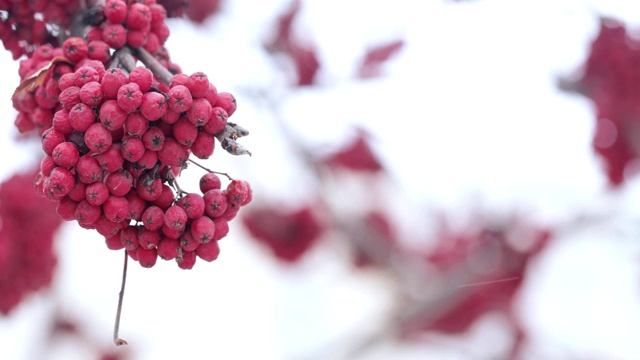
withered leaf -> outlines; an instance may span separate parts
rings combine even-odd
[[[36,89],[44,83],[48,77],[52,68],[57,64],[62,63],[66,63],[70,65],[74,65],[71,61],[64,57],[59,56],[52,59],[49,63],[29,77],[23,81],[21,83],[15,90],[12,96],[12,99],[19,95],[23,93],[32,91]]]

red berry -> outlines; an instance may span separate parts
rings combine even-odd
[[[156,92],[148,92],[143,95],[142,102],[140,106],[140,111],[145,117],[151,121],[159,120],[165,112],[167,108],[167,104],[164,96]]]
[[[102,85],[95,81],[91,81],[93,82],[89,82],[82,86],[79,93],[79,97],[82,102],[89,106],[97,106],[101,104],[103,99],[103,94]]]
[[[83,103],[78,103],[69,110],[69,118],[70,124],[72,128],[78,131],[83,132],[87,130],[95,121],[96,116],[94,110],[89,106]]]
[[[208,122],[211,117],[212,113],[212,107],[210,103],[206,99],[202,98],[193,99],[193,103],[191,107],[187,112],[187,117],[192,124],[196,126],[203,126]]]
[[[168,208],[165,213],[164,220],[164,224],[171,229],[182,230],[186,227],[186,225],[188,218],[186,212],[180,206],[175,205]]]
[[[85,200],[83,200],[78,203],[76,210],[74,214],[76,219],[77,219],[79,224],[83,225],[89,225],[93,224],[98,221],[102,213],[101,208],[97,206],[93,206]]]
[[[215,218],[221,216],[227,209],[227,198],[225,194],[222,190],[217,189],[213,189],[206,192],[203,196],[205,204],[205,214],[211,218]]]
[[[81,88],[86,84],[90,82],[100,82],[100,77],[97,70],[90,66],[83,66],[76,70],[75,73],[74,85]]]
[[[95,158],[103,169],[107,172],[113,172],[118,170],[122,168],[124,164],[124,159],[121,154],[121,145],[116,143],[109,147],[106,151],[95,156]]]
[[[178,143],[175,139],[171,138],[166,138],[163,147],[158,152],[158,157],[161,162],[169,166],[176,168],[180,168],[185,163],[188,158],[188,152],[186,148],[182,145]]]
[[[206,216],[202,216],[194,220],[191,224],[191,235],[199,242],[204,244],[210,241],[214,238],[215,231],[215,227],[214,223],[210,218]]]
[[[192,193],[185,196],[179,199],[176,204],[184,209],[189,219],[197,219],[203,216],[205,208],[205,205],[203,197],[197,194]]]
[[[141,105],[142,101],[143,95],[139,87],[136,83],[132,82],[119,87],[121,88],[118,90],[117,99],[118,104],[124,111],[134,111]]]
[[[103,88],[104,95],[106,99],[116,99],[118,91],[120,87],[128,82],[128,77],[121,69],[117,68],[109,68],[105,73],[101,81]]]
[[[128,10],[127,6],[125,2],[120,0],[108,0],[104,7],[104,14],[108,21],[112,23],[122,23],[126,18]]]
[[[106,100],[100,108],[99,117],[101,123],[109,130],[114,131],[122,127],[126,120],[128,113],[124,110],[119,107],[117,101],[113,100]],[[106,86],[105,88],[105,95],[106,93]]]
[[[105,237],[106,244],[108,249],[113,250],[119,250],[124,248],[124,246],[121,241],[119,232],[110,237]]]
[[[228,234],[229,230],[228,220],[225,219],[221,217],[220,217],[213,220],[215,227],[215,231],[213,240],[218,241],[225,237]]]
[[[86,42],[82,38],[78,37],[70,37],[64,41],[62,46],[64,57],[75,63],[81,60],[87,56],[88,50]]]
[[[153,248],[157,247],[160,241],[161,237],[159,231],[151,231],[143,228],[143,229],[139,231],[138,236],[138,240],[141,247],[147,249]]]
[[[68,197],[63,197],[60,201],[57,206],[56,211],[59,216],[66,221],[70,221],[75,220],[75,212],[78,203],[74,201]]]
[[[223,108],[229,116],[232,116],[235,111],[237,107],[236,101],[235,97],[231,94],[227,92],[218,93],[217,103],[213,106]]]
[[[136,192],[131,191],[125,196],[129,204],[129,212],[128,219],[136,220],[140,220],[143,212],[147,208],[147,204],[145,200],[140,197]]]
[[[191,80],[188,86],[189,89],[194,98],[204,98],[209,91],[209,81],[207,75],[202,72],[196,72],[190,76]]]
[[[193,100],[192,96],[189,90],[186,86],[178,85],[171,88],[167,94],[169,98],[169,105],[170,109],[178,113],[181,113],[186,111],[192,106]]]
[[[227,125],[228,116],[225,110],[220,107],[214,107],[212,110],[212,114],[209,120],[203,127],[204,130],[213,135],[214,135],[224,130]]]
[[[130,173],[126,170],[120,170],[110,173],[105,180],[106,186],[110,194],[117,197],[122,197],[126,195],[132,189],[133,185],[133,178]]]
[[[202,259],[209,262],[216,260],[220,253],[220,249],[217,241],[209,241],[208,243],[202,244],[196,249],[196,254]]]
[[[147,131],[142,136],[143,143],[146,149],[153,151],[158,151],[164,147],[165,136],[162,130],[158,127],[149,127]]]
[[[84,140],[85,144],[93,154],[99,154],[103,153],[111,148],[112,142],[112,132],[105,128],[103,124],[99,123],[94,123],[87,129],[84,135]]]
[[[127,31],[123,25],[119,24],[110,24],[105,27],[102,34],[103,40],[113,48],[116,49],[122,48],[126,44],[127,36]]]
[[[158,198],[162,193],[162,181],[158,178],[154,178],[150,173],[141,175],[136,184],[136,190],[139,196],[143,199],[148,201],[152,201]]]
[[[178,264],[178,266],[182,269],[192,269],[196,261],[196,253],[192,251],[182,251],[182,255],[177,257],[176,260]]]
[[[78,177],[80,181],[86,184],[90,184],[100,180],[102,176],[102,168],[98,162],[93,156],[87,155],[82,155],[79,159],[76,165],[76,170]]]
[[[110,221],[117,223],[121,222],[127,219],[129,214],[129,204],[126,198],[117,196],[109,196],[103,205],[103,209],[105,217]]]
[[[173,132],[174,138],[181,144],[190,147],[196,139],[198,134],[198,130],[186,117],[182,117],[173,125]]]
[[[215,137],[211,134],[204,131],[199,131],[196,138],[191,147],[192,154],[201,159],[207,159],[213,154],[215,146]]]
[[[75,166],[80,156],[78,150],[75,145],[69,142],[62,142],[55,147],[51,155],[55,163],[61,167],[69,169]]]
[[[221,189],[221,182],[219,177],[214,173],[207,173],[200,178],[199,185],[200,189],[203,194],[210,190],[215,189]]]
[[[132,70],[129,76],[129,83],[136,83],[139,87],[139,88],[142,93],[146,93],[150,90],[153,80],[153,75],[150,70],[145,67],[139,66]]]
[[[73,85],[68,87],[67,87],[61,92],[59,96],[59,100],[65,110],[70,110],[77,104],[81,102],[80,96],[79,96],[81,88],[77,86]]]
[[[137,250],[138,261],[140,265],[146,268],[150,268],[154,266],[157,260],[158,254],[156,248],[145,248],[139,247]]]
[[[135,226],[127,226],[120,231],[120,239],[123,246],[128,250],[135,250],[139,247],[138,236],[138,228]]]
[[[150,231],[156,231],[161,229],[164,224],[164,212],[159,207],[155,206],[149,206],[142,214],[141,219],[145,228]]]
[[[124,159],[131,162],[135,162],[139,160],[144,155],[145,149],[143,142],[140,138],[131,136],[126,136],[122,142],[121,153]]]
[[[160,241],[157,248],[158,254],[162,259],[166,260],[170,260],[178,258],[180,248],[180,244],[178,240],[169,238],[163,237]]]

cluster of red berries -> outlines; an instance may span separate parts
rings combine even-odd
[[[164,7],[154,0],[136,1],[130,0],[126,2],[122,0],[107,0],[103,10],[105,20],[89,29],[86,36],[90,46],[119,49],[127,45],[132,48],[143,48],[152,54],[157,53],[165,43],[170,33],[169,29],[165,22],[167,15]]]
[[[56,44],[56,38],[48,28],[57,28],[61,25],[68,23],[72,15],[79,7],[79,0],[58,0],[54,1],[40,0],[0,0],[0,38],[5,48],[11,52],[14,60],[32,51],[31,47],[47,43]]]
[[[59,77],[59,108],[53,115],[52,126],[42,133],[42,147],[46,155],[41,164],[41,175],[35,183],[44,196],[58,202],[58,214],[65,220],[77,220],[82,227],[96,230],[106,238],[110,249],[126,248],[130,255],[146,267],[154,266],[157,256],[166,259],[177,259],[180,268],[192,268],[197,255],[208,261],[215,260],[219,251],[217,241],[228,233],[228,221],[235,217],[240,206],[247,204],[251,200],[249,184],[240,180],[231,181],[225,191],[214,173],[206,174],[201,183],[202,195],[178,193],[177,199],[169,184],[174,184],[190,155],[205,159],[213,154],[216,136],[227,128],[227,117],[235,111],[235,100],[230,93],[218,93],[205,74],[198,72],[190,76],[183,74],[175,75],[166,93],[153,87],[154,75],[145,67],[137,67],[127,74],[119,68],[105,69],[101,61],[87,61],[77,64],[75,70]],[[75,55],[81,56],[85,51],[77,51]],[[81,42],[71,37],[68,42]]]
[[[21,174],[17,174],[0,184],[0,251],[0,313],[6,314],[12,310],[26,295],[43,287],[50,283],[56,263],[56,258],[53,248],[54,235],[62,220],[54,213],[55,205],[39,196],[33,191],[32,184],[35,172]],[[34,226],[34,219],[37,219],[37,226]]]

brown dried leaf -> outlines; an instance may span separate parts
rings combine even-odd
[[[12,96],[12,99],[18,95],[27,92],[32,91],[36,89],[44,83],[48,77],[52,68],[57,64],[62,63],[66,63],[73,66],[73,63],[65,57],[60,56],[52,59],[49,63],[29,77],[23,81],[21,83],[15,90]]]

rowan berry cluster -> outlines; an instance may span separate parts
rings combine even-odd
[[[191,75],[179,74],[174,77],[166,94],[153,87],[154,76],[146,67],[136,67],[129,74],[118,68],[105,69],[101,61],[78,62],[74,72],[65,73],[58,80],[60,108],[53,115],[52,126],[42,133],[42,147],[46,155],[41,164],[41,176],[35,183],[45,197],[59,202],[57,212],[65,221],[77,220],[82,227],[96,230],[104,236],[110,249],[126,248],[131,257],[146,267],[153,267],[158,256],[164,259],[176,259],[180,268],[192,268],[197,255],[208,262],[214,260],[220,251],[216,242],[228,233],[228,222],[236,215],[239,208],[250,201],[250,189],[246,181],[234,180],[222,191],[220,179],[212,172],[204,176],[201,182],[202,195],[184,193],[176,186],[177,196],[171,188],[191,154],[204,160],[213,154],[216,135],[226,131],[228,115],[235,112],[235,101],[230,93],[218,93],[204,73],[198,72]],[[66,42],[77,42],[73,37]]]
[[[79,0],[58,0],[54,1],[40,0],[0,0],[0,38],[5,48],[11,52],[14,59],[18,59],[23,55],[31,52],[33,47],[46,43],[57,44],[57,39],[49,29],[58,29],[60,25],[68,23],[72,15],[79,7]]]
[[[201,194],[187,194],[178,185],[177,179],[192,155],[205,160],[213,154],[217,137],[224,149],[233,154],[249,153],[235,141],[249,132],[226,120],[236,111],[235,98],[229,93],[219,92],[204,73],[182,74],[177,66],[171,64],[163,45],[169,35],[164,8],[153,0],[137,1],[108,0],[85,25],[86,38],[68,37],[59,48],[48,44],[39,47],[20,63],[21,84],[13,98],[14,107],[19,111],[15,123],[20,132],[39,130],[45,155],[35,187],[47,198],[57,202],[57,212],[64,220],[75,220],[84,228],[96,230],[104,236],[109,249],[126,249],[128,255],[146,267],[154,266],[158,256],[166,260],[176,259],[180,268],[193,268],[197,256],[209,262],[217,258],[219,251],[217,242],[229,232],[228,223],[251,198],[250,186],[246,182],[232,179],[224,190],[217,175],[210,171],[200,181]],[[133,53],[154,63],[150,68],[137,66]]]

